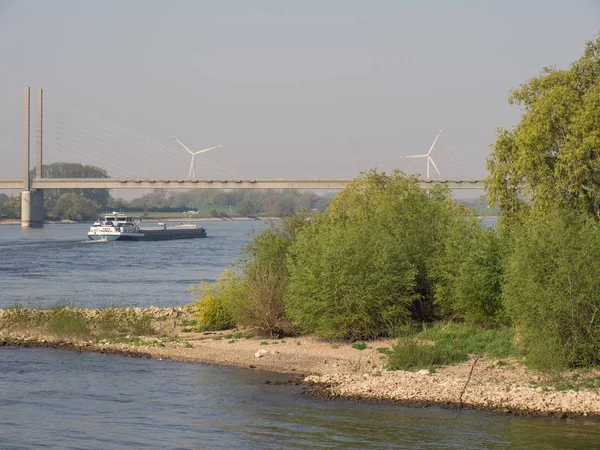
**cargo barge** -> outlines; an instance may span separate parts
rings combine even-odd
[[[207,236],[206,229],[201,226],[193,224],[183,224],[167,227],[167,223],[160,223],[153,227],[142,227],[140,221],[130,217],[112,212],[114,213],[106,215],[103,219],[96,220],[87,234],[89,239],[95,241],[151,241],[180,239],[203,238]]]

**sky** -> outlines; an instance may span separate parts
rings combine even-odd
[[[44,162],[71,160],[105,167],[112,176],[146,176],[187,177],[191,156],[171,138],[173,134],[194,151],[220,144],[224,146],[198,156],[196,170],[199,178],[350,178],[370,168],[388,172],[396,168],[425,175],[425,160],[403,159],[399,156],[426,153],[441,128],[442,132],[432,154],[443,178],[485,178],[485,163],[498,126],[506,128],[518,123],[522,110],[507,103],[508,91],[540,73],[544,65],[565,68],[582,55],[585,42],[594,39],[600,29],[600,4],[597,0],[549,1],[340,0],[164,1],[0,0],[0,178],[16,178],[22,175],[23,87],[44,88]]]

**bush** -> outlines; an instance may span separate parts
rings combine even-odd
[[[600,360],[600,277],[600,232],[597,222],[585,213],[556,208],[546,213],[538,212],[529,217],[523,226],[513,231],[514,243],[513,250],[508,257],[503,296],[510,318],[517,328],[528,361],[532,366],[546,370],[560,370],[570,367],[583,367],[598,364]]]
[[[365,235],[378,228],[393,237],[393,244],[397,252],[406,256],[410,264],[415,270],[414,301],[410,309],[414,319],[420,321],[434,319],[434,292],[437,281],[435,271],[439,256],[443,252],[454,221],[470,214],[464,207],[458,205],[452,201],[450,191],[443,186],[435,186],[427,190],[421,189],[416,178],[407,176],[396,170],[389,175],[369,170],[356,178],[336,196],[318,222],[323,229],[330,226],[343,227],[350,224],[361,224]]]
[[[471,214],[464,208],[454,203],[447,189],[440,187],[422,190],[414,177],[408,177],[397,171],[389,175],[369,171],[356,178],[335,197],[326,211],[312,220],[310,227],[301,231],[291,248],[288,264],[290,272],[290,285],[286,299],[288,313],[303,330],[327,337],[358,339],[396,334],[410,320],[430,320],[434,318],[434,291],[441,278],[436,271],[453,229],[460,231],[471,222],[464,219]]]
[[[484,228],[479,220],[472,218],[466,220],[461,217],[453,219],[445,246],[445,251],[441,252],[436,260],[433,272],[436,280],[435,289],[435,301],[438,316],[449,319],[460,319],[469,323],[491,327],[505,324],[507,320],[501,296],[507,241],[502,234],[491,228]]]
[[[339,338],[353,340],[374,338],[379,336],[394,335],[398,329],[411,320],[411,307],[415,298],[415,270],[408,258],[396,244],[394,237],[381,228],[367,227],[360,223],[343,226],[334,226],[324,230],[310,228],[300,234],[291,249],[288,264],[290,275],[290,283],[286,298],[286,309],[289,315],[304,332],[314,333],[323,338]]]
[[[242,292],[240,288],[241,281],[234,271],[227,270],[217,279],[216,283],[211,285],[203,281],[199,287],[190,286],[189,290],[196,298],[194,305],[198,319],[197,328],[202,331],[209,330],[220,330],[232,328],[236,325],[234,319],[227,309],[227,305],[231,307],[239,302],[238,298],[243,296]]]
[[[257,235],[246,247],[242,270],[245,282],[246,295],[243,299],[245,303],[239,304],[234,308],[230,308],[236,319],[241,325],[257,328],[273,338],[286,334],[294,334],[296,330],[286,313],[284,299],[289,281],[288,273],[285,262],[289,246],[294,241],[299,230],[305,227],[307,223],[305,214],[298,214],[284,218],[277,224],[272,224]]]

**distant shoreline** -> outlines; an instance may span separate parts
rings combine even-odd
[[[205,222],[214,221],[263,221],[280,220],[280,217],[256,217],[258,218],[250,217],[196,217],[192,218],[146,218],[141,221],[144,222],[198,222],[207,221]],[[77,221],[67,220],[53,221],[45,220],[43,224],[69,224],[92,223],[94,221]],[[21,219],[0,219],[0,225],[17,225],[21,224]]]

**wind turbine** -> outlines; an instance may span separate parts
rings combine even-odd
[[[222,144],[195,152],[191,150],[185,145],[174,135],[172,137],[185,149],[192,155],[190,167],[188,177],[194,179],[196,178],[195,167],[195,156],[198,154],[214,149],[218,148],[222,146]]]
[[[406,158],[427,158],[427,168],[426,179],[429,180],[430,178],[430,162],[440,177],[441,175],[432,157],[430,156],[435,145],[437,141],[440,136],[442,130],[440,130],[437,135],[427,154],[420,155],[400,156]]]

